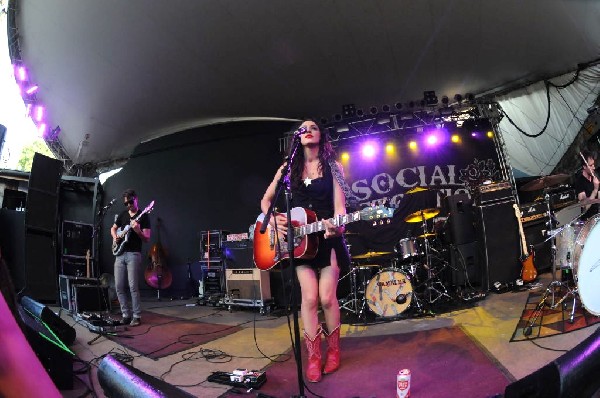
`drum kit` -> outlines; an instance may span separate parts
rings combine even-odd
[[[547,209],[548,225],[551,229],[547,233],[546,241],[551,241],[552,267],[552,278],[535,310],[534,310],[524,331],[524,335],[530,335],[533,327],[541,314],[545,305],[553,309],[562,305],[565,309],[567,299],[572,300],[572,307],[569,321],[573,324],[577,300],[579,299],[583,307],[593,315],[600,316],[600,256],[597,248],[600,243],[600,214],[595,214],[584,221],[581,218],[583,214],[579,214],[563,225],[555,227],[556,217],[550,204],[548,188],[566,181],[570,176],[566,174],[558,174],[539,178],[524,185],[521,189],[525,191],[543,190]],[[586,199],[568,207],[564,210],[600,203],[600,199]],[[563,276],[559,279],[559,271]]]
[[[396,318],[404,315],[411,308],[419,314],[428,313],[430,305],[443,298],[451,298],[439,276],[441,272],[449,264],[442,257],[435,242],[436,234],[428,229],[427,221],[438,215],[440,211],[438,208],[425,208],[412,213],[405,217],[404,221],[408,223],[421,223],[423,233],[417,236],[403,239],[396,244],[393,252],[369,252],[354,256],[350,271],[339,280],[350,278],[350,294],[340,301],[342,308],[356,315],[358,319],[365,321],[370,313],[383,318]],[[416,192],[424,191],[420,187]]]

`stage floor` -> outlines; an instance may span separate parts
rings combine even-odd
[[[127,353],[134,357],[132,365],[143,372],[159,378],[171,369],[162,379],[173,385],[188,386],[182,389],[196,396],[206,398],[219,397],[228,390],[228,386],[206,382],[206,378],[214,371],[231,371],[237,368],[260,369],[269,364],[269,360],[261,358],[263,354],[273,356],[284,353],[291,347],[287,318],[276,311],[272,314],[260,315],[258,309],[239,307],[230,312],[227,307],[216,307],[209,305],[195,305],[196,300],[177,300],[146,298],[143,302],[143,309],[154,313],[208,323],[241,327],[242,329],[228,335],[155,360],[138,354],[103,336],[88,344],[98,336],[83,325],[77,324],[69,314],[62,312],[61,317],[76,328],[77,338],[72,349],[83,362],[91,361],[110,352]],[[459,325],[501,366],[515,379],[520,379],[550,362],[572,348],[595,331],[596,325],[569,333],[531,341],[509,342],[521,315],[529,293],[525,290],[499,294],[491,293],[471,307],[433,316],[398,320],[367,325],[342,325],[342,338],[398,334]],[[73,390],[61,391],[64,397],[79,397],[88,389],[82,382],[89,384],[88,375],[79,374]],[[222,352],[232,356],[231,360],[210,359],[210,355],[192,354],[202,349],[209,353]],[[92,373],[93,387],[98,397],[104,396],[98,381],[94,366]],[[539,289],[543,290],[552,278],[549,272],[539,277]],[[389,373],[381,377],[391,378],[400,369],[390,369]],[[128,329],[142,332],[147,329],[143,325]],[[144,333],[134,338],[144,339]],[[344,372],[343,363],[339,372]]]

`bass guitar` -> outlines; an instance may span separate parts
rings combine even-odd
[[[167,267],[166,259],[167,255],[166,251],[161,243],[160,232],[162,222],[160,218],[158,218],[156,227],[157,235],[157,242],[150,248],[148,255],[150,259],[150,263],[145,272],[145,280],[147,284],[155,289],[166,289],[170,287],[172,283],[172,275],[170,271]]]
[[[537,270],[534,264],[534,260],[533,245],[530,249],[531,252],[528,252],[525,235],[523,229],[521,218],[522,216],[519,208],[517,204],[513,204],[518,222],[521,241],[522,253],[520,260],[522,265],[521,274],[521,278],[523,282],[528,283],[534,281],[537,277]]]
[[[131,224],[117,229],[117,238],[115,242],[113,242],[112,249],[112,254],[116,256],[121,255],[124,251],[125,245],[129,238],[129,235],[131,231]],[[154,200],[137,216],[131,222],[135,221],[137,222],[144,214],[149,213],[153,210],[154,204]]]
[[[311,259],[316,256],[318,247],[318,236],[313,234],[327,229],[323,221],[318,221],[315,213],[311,210],[300,207],[293,207],[291,211],[292,224],[294,228],[294,258],[303,259]],[[253,248],[253,256],[256,267],[262,270],[268,270],[283,260],[289,257],[287,249],[287,240],[279,239],[273,226],[269,223],[264,234],[259,233],[264,221],[264,214],[260,214],[255,222]],[[339,226],[362,220],[376,221],[392,217],[394,209],[381,206],[363,208],[365,209],[344,215],[338,215],[328,220],[335,226]]]

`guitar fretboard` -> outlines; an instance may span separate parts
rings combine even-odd
[[[322,231],[324,231],[326,228],[324,221],[316,222],[304,225],[294,228],[294,236],[302,236]],[[360,210],[355,212],[343,215],[338,215],[332,218],[328,219],[328,221],[337,227],[353,222],[361,220],[361,214]]]

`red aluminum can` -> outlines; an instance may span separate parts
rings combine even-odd
[[[406,398],[410,397],[411,373],[409,369],[403,369],[398,372],[397,379],[397,393],[396,398]]]

